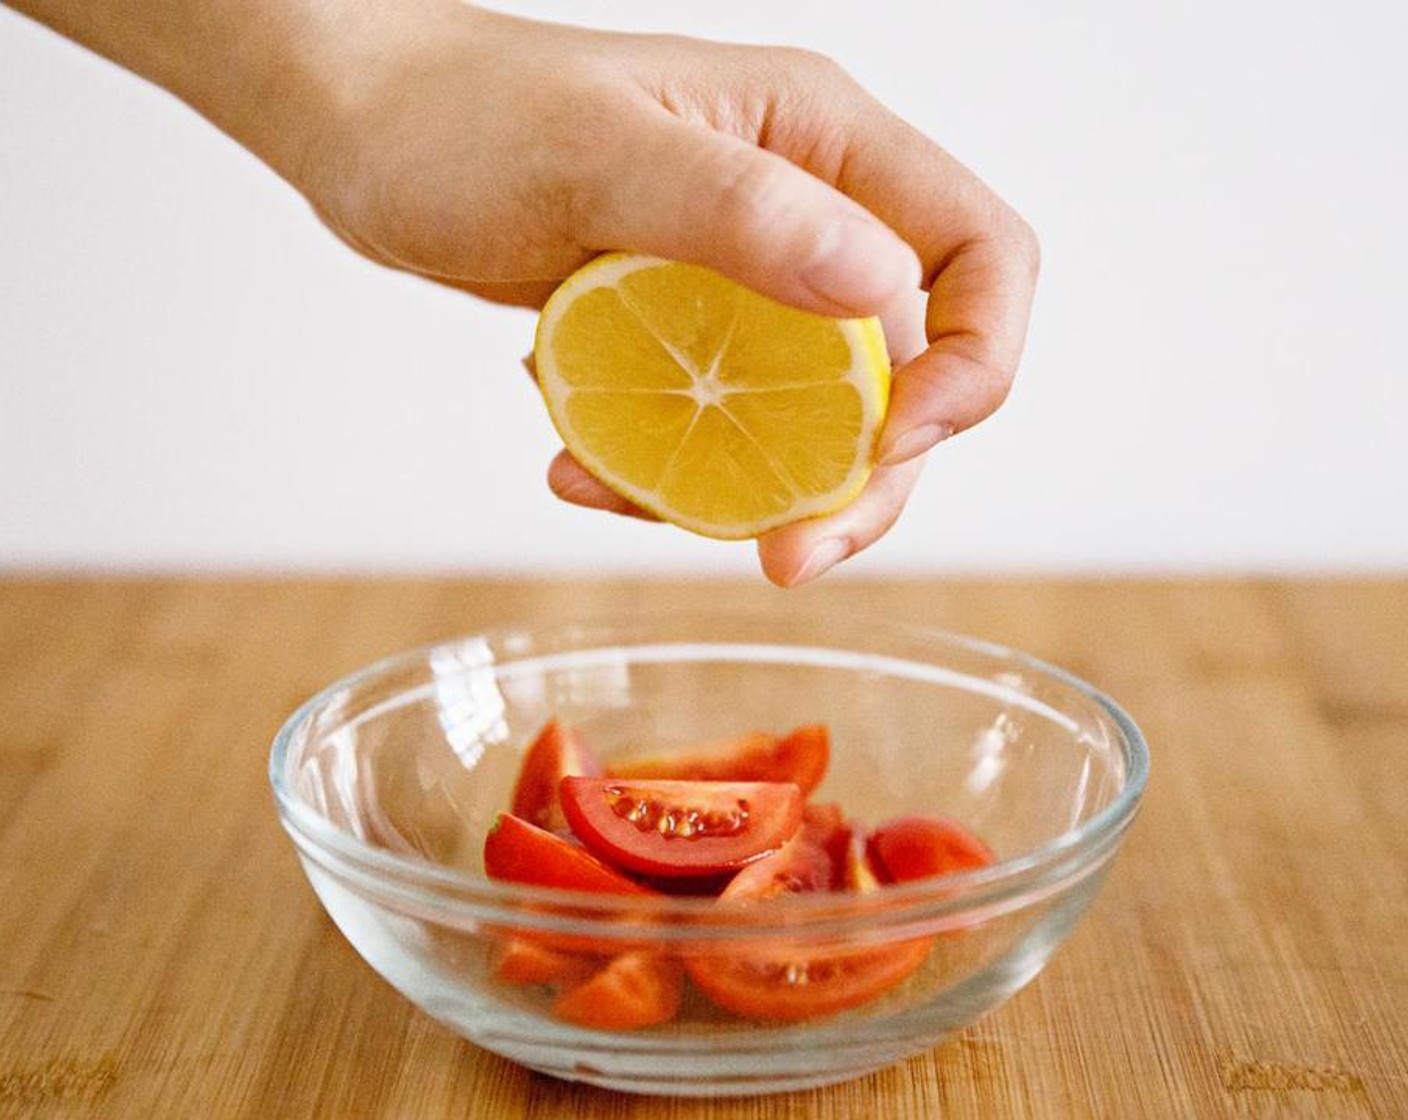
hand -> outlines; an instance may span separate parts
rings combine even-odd
[[[539,306],[561,279],[602,250],[625,249],[705,264],[785,303],[833,315],[881,314],[896,367],[890,414],[878,448],[881,463],[861,497],[840,512],[773,530],[757,543],[763,568],[775,583],[794,586],[879,539],[898,516],[919,474],[920,456],[936,442],[985,418],[1006,396],[1021,351],[1038,259],[1035,238],[1022,220],[941,149],[879,105],[830,61],[801,51],[723,45],[672,37],[605,34],[462,9],[459,15],[387,50],[358,108],[310,154],[302,184],[325,221],[355,248],[378,260],[501,302]],[[567,501],[617,512],[639,513],[561,453],[549,469],[550,486]]]
[[[36,16],[172,89],[269,162],[305,194],[326,224],[355,249],[378,261],[499,302],[535,307],[572,271],[603,250],[630,250],[703,264],[791,305],[832,315],[881,315],[896,365],[889,416],[878,445],[879,468],[855,502],[836,513],[773,530],[757,543],[764,572],[782,586],[803,583],[880,538],[901,512],[930,446],[986,417],[1006,396],[1020,355],[1039,257],[1028,225],[949,155],[876,102],[832,62],[804,51],[716,44],[675,37],[613,34],[527,21],[443,0],[393,4],[298,0],[168,0],[138,27],[105,1],[13,0]],[[549,468],[549,485],[568,502],[639,514],[562,453]]]

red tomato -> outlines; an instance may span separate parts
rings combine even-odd
[[[542,729],[524,757],[513,792],[510,812],[534,825],[554,831],[566,831],[567,824],[560,805],[558,790],[562,778],[569,775],[598,776],[603,772],[600,762],[592,748],[577,730],[554,718]]]
[[[553,1007],[554,1014],[565,1021],[590,1028],[608,1030],[630,1030],[668,1022],[678,1012],[683,993],[683,974],[678,963],[654,953],[628,952],[615,957],[584,982],[568,987]]]
[[[608,893],[641,894],[650,893],[647,889],[603,863],[590,853],[569,840],[539,828],[510,814],[499,813],[485,840],[484,857],[486,873],[491,878],[532,885]]]
[[[922,938],[871,949],[819,951],[813,947],[779,945],[730,956],[691,957],[684,963],[695,984],[716,1005],[744,1017],[790,1021],[836,1013],[862,1005],[901,983],[923,963],[929,953],[933,938]],[[834,858],[809,838],[805,832],[779,852],[740,871],[720,899],[762,899],[793,891],[824,890],[834,881]],[[842,828],[846,851],[840,880],[843,887],[861,894],[881,888],[869,867],[860,830]]]
[[[860,828],[852,828],[847,836],[843,857],[841,879],[844,889],[857,893],[864,894],[880,889],[881,883],[872,866],[867,850],[866,837]]]
[[[737,873],[720,895],[721,899],[741,899],[762,900],[783,894],[830,890],[833,878],[833,863],[827,852],[804,835],[799,834],[774,853],[749,865]]]
[[[561,782],[561,802],[572,830],[593,853],[617,867],[662,878],[700,877],[738,868],[778,848],[796,832],[801,822],[802,796],[796,785],[780,783],[733,783],[681,781],[644,781],[567,777]]]
[[[829,762],[829,733],[825,725],[805,725],[781,737],[760,732],[672,754],[625,760],[610,765],[607,770],[611,777],[648,780],[679,780],[757,782],[788,782],[796,784],[806,796],[821,782]]]
[[[800,835],[823,849],[830,855],[834,869],[842,869],[845,864],[847,848],[853,829],[838,804],[829,802],[823,803],[808,802],[803,808],[803,823]]]
[[[495,953],[492,966],[494,976],[503,982],[516,985],[531,985],[554,984],[579,981],[589,975],[595,964],[592,958],[553,949],[534,940],[521,937],[507,937],[501,942]]]
[[[692,957],[684,963],[698,989],[724,1010],[753,1019],[798,1020],[846,1011],[876,998],[908,978],[925,961],[934,938],[926,937],[868,950],[819,951],[814,947],[780,944],[762,951],[718,957]],[[841,889],[865,894],[881,888],[866,856],[865,834],[857,828],[837,823],[833,813],[820,813],[786,847],[738,873],[720,899],[762,899],[800,890],[824,890],[837,881]],[[820,836],[833,847],[840,844],[843,852],[840,862],[816,840]]]
[[[826,833],[845,828],[847,823],[844,812],[837,802],[809,802],[804,806],[803,815],[804,826]]]
[[[874,831],[869,842],[869,853],[873,862],[887,881],[901,883],[984,867],[994,863],[994,854],[980,839],[952,821],[925,817],[904,817],[887,822]]]
[[[821,955],[814,948],[795,954],[776,952],[749,958],[693,957],[685,962],[694,983],[716,1006],[748,1018],[790,1021],[839,1013],[865,1004],[900,984],[922,965],[930,951],[931,939],[924,938],[864,951],[832,951]]]

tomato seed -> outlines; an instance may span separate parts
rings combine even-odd
[[[693,807],[668,810],[652,799],[631,797],[626,787],[610,786],[604,790],[613,813],[631,823],[641,832],[655,831],[666,839],[734,836],[745,830],[750,816],[747,800],[740,800],[727,810],[703,810]]]

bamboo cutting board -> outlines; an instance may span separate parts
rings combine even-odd
[[[757,581],[565,581],[0,579],[0,1117],[264,1117],[675,1118],[1408,1116],[1408,580],[1287,582],[848,582],[834,577],[787,598]],[[780,1097],[695,1101],[626,1097],[531,1075],[458,1039],[413,1009],[359,961],[319,909],[277,824],[264,777],[268,742],[291,708],[331,678],[395,649],[506,622],[550,621],[566,612],[606,613],[643,595],[683,605],[785,603],[866,611],[979,635],[1026,649],[1098,683],[1131,710],[1153,745],[1153,777],[1142,815],[1093,911],[1039,979],[1003,1007],[933,1052],[849,1085]]]

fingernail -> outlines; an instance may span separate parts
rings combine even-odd
[[[876,223],[847,217],[828,226],[814,260],[802,269],[801,279],[817,296],[850,309],[869,312],[877,311],[903,290],[918,290],[921,276],[918,258],[897,236]]]
[[[876,461],[878,465],[891,466],[907,461],[924,453],[953,434],[953,426],[946,423],[921,424],[909,431],[883,441],[877,455]]]
[[[850,555],[851,547],[848,541],[838,538],[827,538],[820,542],[811,550],[802,566],[786,585],[790,588],[815,580]]]

